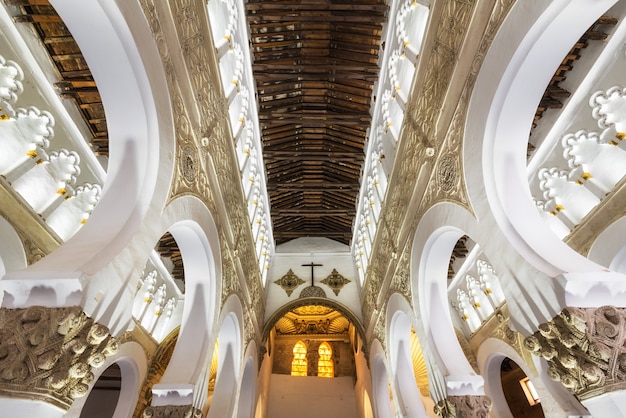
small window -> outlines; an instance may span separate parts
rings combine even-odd
[[[535,406],[540,402],[538,394],[533,384],[528,377],[526,377],[522,379],[521,378],[520,383],[529,403],[530,406]]]
[[[320,344],[318,352],[319,356],[318,365],[318,377],[334,377],[334,366],[332,358],[332,348],[326,341]]]
[[[298,341],[295,345],[293,349],[293,354],[294,354],[292,362],[291,373],[292,376],[307,376],[307,358],[306,360],[307,349],[305,345],[302,341]]]

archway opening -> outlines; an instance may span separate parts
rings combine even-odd
[[[287,374],[297,376],[339,377],[355,377],[354,354],[353,349],[354,345],[352,341],[355,335],[354,326],[348,318],[338,311],[330,307],[315,305],[308,305],[291,309],[278,320],[271,331],[273,335],[273,374]]]
[[[500,375],[504,396],[511,412],[514,418],[524,417],[525,418],[543,418],[544,414],[541,406],[539,397],[531,381],[521,368],[510,358],[506,357],[502,361],[500,368]]]
[[[160,342],[175,328],[180,325],[182,313],[185,289],[185,278],[183,260],[178,244],[170,232],[166,232],[159,240],[147,261],[144,270],[133,305],[133,317],[136,324],[156,341]]]
[[[345,315],[332,307],[313,304],[293,307],[276,320],[269,332],[269,348],[271,363],[271,382],[269,389],[268,416],[277,417],[302,416],[302,411],[308,411],[306,416],[319,416],[332,417],[357,416],[357,399],[355,385],[357,378],[356,360],[359,334],[351,320]]]
[[[80,416],[82,418],[108,418],[113,417],[121,394],[122,378],[122,373],[120,368],[115,362],[103,372],[95,383],[85,403]]]

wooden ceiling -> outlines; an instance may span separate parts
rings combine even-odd
[[[388,8],[383,0],[286,0],[270,1],[251,0],[246,3],[247,19],[250,29],[253,58],[253,73],[256,80],[264,159],[266,166],[274,236],[277,244],[303,236],[326,237],[349,245],[356,209],[366,134],[371,122],[370,109],[373,87],[378,77],[378,60],[382,31]],[[63,80],[56,84],[60,94],[74,101],[92,132],[91,145],[98,154],[108,155],[108,136],[102,104],[93,79],[79,49],[63,23],[47,0],[4,0],[7,5],[16,7],[18,14],[14,19],[31,25],[47,49]]]
[[[352,225],[355,217],[361,170],[365,158],[364,149],[366,134],[371,122],[370,108],[373,88],[378,76],[378,55],[387,7],[382,0],[287,0],[269,1],[251,0],[246,3],[247,20],[250,28],[253,73],[256,81],[264,159],[266,167],[274,237],[277,245],[298,237],[327,237],[349,245],[352,234]]]
[[[47,0],[4,0],[5,5],[15,7],[16,14],[13,18],[15,22],[30,25],[43,44],[58,72],[60,81],[54,84],[61,97],[74,101],[92,136],[87,139],[95,154],[109,156],[108,132],[103,105],[94,80],[85,60],[78,46],[60,17]]]

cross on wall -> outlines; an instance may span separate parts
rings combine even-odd
[[[312,262],[308,264],[304,264],[301,266],[310,266],[311,268],[311,287],[315,286],[314,285],[314,268],[318,266],[324,266],[321,264],[317,264],[313,262]]]

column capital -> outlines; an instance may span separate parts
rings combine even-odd
[[[148,406],[144,411],[142,415],[143,418],[203,418],[203,412],[189,405],[164,405],[162,406]]]
[[[490,398],[486,396],[475,396],[468,395],[464,396],[449,396],[435,405],[434,412],[439,416],[443,418],[485,418],[489,416],[489,411],[491,410],[492,402]]]
[[[545,358],[549,365],[548,374],[550,378],[561,383],[582,401],[605,393],[626,389],[626,309],[609,306],[597,308],[585,308],[567,307],[558,315],[549,322],[540,325],[538,331],[525,339],[524,345],[533,354]]]
[[[36,399],[66,410],[72,405],[75,400],[86,395],[94,378],[93,369],[103,365],[107,357],[118,351],[118,341],[110,335],[108,328],[95,322],[85,314],[80,306],[53,308],[34,306],[21,309],[12,309],[0,308],[0,395],[13,398]]]

